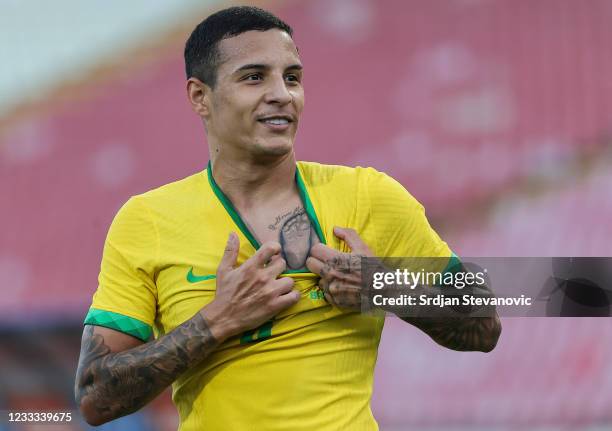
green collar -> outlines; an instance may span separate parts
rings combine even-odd
[[[223,192],[217,184],[213,176],[211,162],[209,161],[207,167],[207,174],[210,186],[217,197],[229,215],[244,235],[255,249],[259,249],[260,244],[250,231],[228,197]],[[316,212],[307,192],[306,186],[301,175],[298,167],[296,166],[295,180],[299,193],[301,199],[308,217],[321,243],[326,244],[325,238],[317,217]]]

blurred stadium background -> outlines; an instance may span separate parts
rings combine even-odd
[[[425,205],[433,225],[460,256],[612,256],[612,0],[293,0],[255,2],[277,13],[295,27],[295,36],[305,66],[306,108],[297,143],[298,158],[331,163],[374,166],[395,176]],[[190,31],[208,12],[234,3],[212,0],[61,2],[4,0],[0,2],[0,190],[2,233],[0,237],[0,410],[73,410],[72,389],[80,338],[81,324],[96,286],[103,241],[113,215],[128,197],[205,168],[208,157],[203,130],[185,99],[182,47]],[[612,323],[611,319],[527,318],[503,320],[504,331],[497,349],[489,355],[451,352],[438,347],[423,335],[395,319],[388,319],[380,350],[372,408],[383,430],[597,430],[612,429]],[[176,430],[177,417],[167,392],[145,410],[99,429]],[[69,425],[44,429],[89,429],[77,418]],[[32,426],[14,427],[0,422],[0,430],[39,429]]]

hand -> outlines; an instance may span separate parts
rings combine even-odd
[[[306,262],[308,269],[321,277],[318,285],[324,293],[325,299],[331,304],[343,308],[357,311],[361,309],[362,293],[361,257],[372,257],[373,253],[353,229],[334,227],[334,234],[349,246],[351,253],[344,253],[340,252],[320,243],[313,246],[310,251],[310,256]]]
[[[281,248],[279,242],[267,242],[261,245],[255,254],[240,266],[236,267],[237,259],[240,245],[238,236],[232,231],[229,237],[223,257],[217,269],[217,287],[215,299],[204,309],[204,314],[214,336],[223,339],[257,327],[264,323],[284,309],[288,308],[298,302],[300,298],[299,292],[293,290],[293,279],[289,277],[276,278],[286,269],[286,261],[280,256]]]

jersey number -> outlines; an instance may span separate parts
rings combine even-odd
[[[260,327],[244,332],[240,339],[240,344],[244,344],[263,340],[269,338],[271,334],[273,323],[273,321],[268,321],[261,325]]]

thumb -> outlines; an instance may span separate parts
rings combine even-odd
[[[217,270],[217,273],[230,271],[234,268],[236,264],[240,246],[240,242],[238,237],[235,232],[231,232],[227,241],[225,250]]]
[[[362,240],[354,229],[348,228],[334,227],[334,235],[345,242],[350,248],[352,253],[361,254],[368,256],[373,255],[369,248]]]

